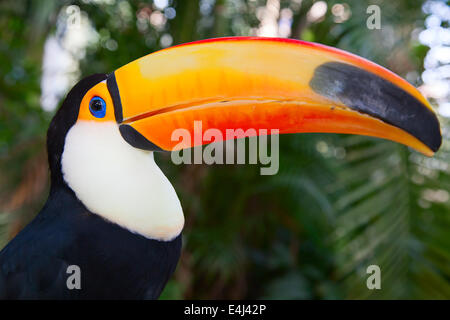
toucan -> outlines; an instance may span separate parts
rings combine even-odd
[[[0,299],[157,299],[175,269],[180,256],[184,221],[183,211],[175,190],[154,161],[154,152],[180,150],[193,147],[200,142],[192,141],[182,144],[172,138],[172,132],[180,127],[193,132],[193,121],[202,121],[203,129],[214,128],[224,133],[226,129],[277,128],[280,134],[307,132],[319,132],[357,134],[388,139],[408,146],[430,157],[440,148],[442,138],[439,122],[429,102],[409,83],[383,67],[350,53],[319,44],[289,39],[246,37],[230,37],[204,40],[170,47],[142,57],[108,74],[94,74],[79,81],[69,92],[50,124],[47,136],[47,145],[51,184],[48,199],[40,213],[0,251]],[[79,287],[69,286],[71,270],[79,270]]]

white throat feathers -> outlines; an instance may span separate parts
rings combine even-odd
[[[153,152],[137,149],[128,144],[121,136],[117,123],[111,122],[78,121],[67,133],[61,163],[64,180],[86,207],[92,212],[131,231],[152,239],[167,241],[171,240],[180,234],[184,225],[184,218],[180,202],[173,187],[154,161]]]

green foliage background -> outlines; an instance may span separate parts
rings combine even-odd
[[[274,176],[261,176],[257,165],[172,165],[169,155],[157,154],[157,161],[174,185],[179,195],[186,217],[183,254],[175,275],[162,295],[162,299],[201,298],[340,299],[450,299],[450,203],[448,193],[450,186],[450,152],[448,119],[441,118],[445,144],[434,158],[429,159],[392,142],[357,136],[315,134],[289,135],[280,137],[280,172]],[[176,10],[176,16],[157,28],[147,21],[139,26],[137,13],[158,11],[152,1],[52,1],[2,0],[0,7],[0,248],[10,239],[38,212],[47,195],[48,181],[44,136],[53,113],[43,111],[40,105],[42,62],[45,39],[57,31],[56,23],[68,5],[78,5],[100,36],[98,41],[90,45],[80,61],[80,77],[97,72],[107,73],[134,59],[161,48],[161,37],[170,34],[174,44],[211,37],[250,35],[259,25],[258,8],[266,6],[266,0],[221,0],[211,1],[171,0],[168,5]],[[323,43],[355,53],[378,63],[405,77],[411,71],[422,72],[427,47],[419,43],[412,35],[414,29],[423,28],[426,16],[422,10],[422,1],[388,0],[366,1],[346,0],[352,16],[342,23],[336,23],[330,8],[339,1],[327,1],[328,11],[320,21],[310,22],[306,15],[315,1],[281,1],[279,7],[292,9],[293,17],[291,37]],[[380,265],[382,273],[382,290],[368,290],[366,286],[366,267],[372,264]],[[368,4],[378,4],[382,10],[382,30],[366,29]],[[109,39],[116,40],[117,48],[106,45]],[[420,77],[408,79],[419,86]]]

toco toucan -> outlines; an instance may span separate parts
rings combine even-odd
[[[0,253],[0,298],[19,299],[156,299],[174,271],[180,255],[184,215],[175,190],[154,161],[153,152],[189,148],[195,145],[195,140],[181,145],[170,136],[175,129],[183,128],[192,133],[194,121],[202,121],[203,129],[215,128],[225,133],[225,129],[279,129],[279,133],[318,132],[358,134],[383,138],[399,142],[430,156],[440,147],[442,139],[438,120],[427,100],[412,85],[386,69],[355,55],[319,44],[287,39],[236,37],[204,40],[172,47],[142,57],[108,74],[95,74],[83,79],[70,91],[51,122],[47,136],[48,161],[51,174],[51,186],[48,199],[41,211]],[[72,270],[80,271],[78,288],[70,285]]]

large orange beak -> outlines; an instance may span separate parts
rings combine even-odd
[[[372,136],[391,140],[404,144],[430,156],[440,147],[442,138],[438,121],[430,105],[417,89],[391,72],[371,62],[351,54],[326,46],[294,40],[266,38],[222,38],[195,42],[166,49],[143,57],[118,69],[108,77],[107,83],[114,105],[115,115],[123,138],[136,147],[151,150],[172,150],[192,147],[203,142],[193,140],[182,145],[171,137],[173,130],[182,128],[188,130],[194,137],[194,121],[202,121],[203,130],[218,128],[226,138],[226,129],[255,129],[248,132],[257,132],[261,129],[279,129],[279,133],[318,132],[346,133]]]

